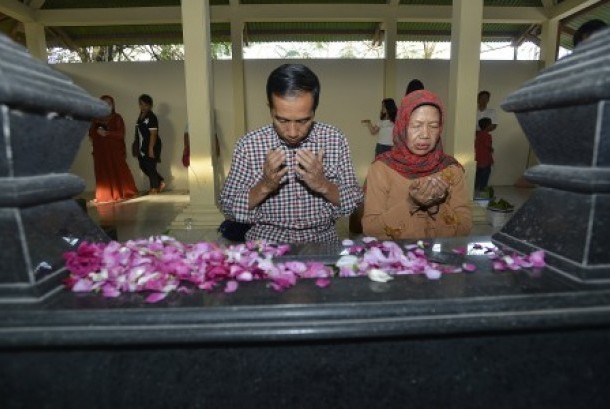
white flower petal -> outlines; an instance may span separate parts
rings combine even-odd
[[[346,267],[351,267],[355,265],[358,261],[358,257],[354,255],[345,255],[340,258],[337,261],[335,265],[339,268]]]
[[[371,269],[367,271],[367,274],[370,280],[377,282],[386,282],[394,279],[394,277],[379,269]]]

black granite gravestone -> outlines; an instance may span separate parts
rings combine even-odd
[[[0,246],[3,255],[0,273],[0,302],[31,300],[36,301],[61,288],[60,280],[64,273],[61,255],[84,239],[107,241],[106,235],[95,226],[72,198],[84,189],[84,181],[68,172],[91,118],[106,115],[109,109],[103,102],[90,96],[66,77],[54,71],[44,63],[34,59],[21,47],[4,36],[0,36],[0,142]]]
[[[596,34],[576,48],[574,53],[560,60],[506,99],[502,106],[507,111],[515,113],[541,163],[525,172],[525,177],[540,186],[498,234],[493,235],[494,241],[524,252],[540,249],[545,250],[550,265],[575,279],[591,283],[610,280],[610,28]]]

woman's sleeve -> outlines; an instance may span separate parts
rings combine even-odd
[[[451,170],[456,177],[448,202],[448,207],[452,210],[451,214],[455,215],[455,221],[452,216],[445,220],[449,224],[454,224],[455,232],[455,236],[465,236],[469,234],[472,228],[472,213],[466,181],[465,174],[461,168],[455,167]]]
[[[121,115],[115,114],[109,123],[109,127],[107,137],[117,140],[124,140],[125,134],[125,128],[124,121]]]

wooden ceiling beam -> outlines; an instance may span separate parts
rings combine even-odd
[[[399,6],[377,5],[363,5],[346,9],[345,5],[335,4],[292,4],[279,7],[275,5],[264,4],[260,5],[248,5],[210,6],[211,22],[228,22],[234,19],[252,22],[293,21],[297,19],[301,21],[382,21],[388,18],[394,18],[401,22],[451,22],[452,6],[403,5]],[[46,26],[97,26],[120,25],[177,24],[181,22],[181,7],[154,7],[134,8],[109,8],[49,10],[45,9],[36,11],[35,16],[38,22]],[[539,23],[545,20],[545,10],[541,7],[485,7],[483,11],[483,23]]]
[[[565,0],[550,9],[546,11],[548,19],[556,20],[561,20],[567,18],[576,13],[582,10],[598,4],[601,0]]]

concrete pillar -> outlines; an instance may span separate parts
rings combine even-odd
[[[213,156],[214,152],[214,128],[212,94],[211,46],[209,1],[185,0],[181,3],[185,60],[184,64],[185,70],[187,112],[188,116],[191,154],[189,172],[190,205],[174,220],[170,227],[172,231],[188,229],[192,239],[205,240],[209,238],[193,232],[198,231],[215,231],[223,218],[216,205],[216,190],[214,184]]]
[[[241,19],[232,19],[231,24],[232,60],[232,76],[233,98],[234,127],[233,132],[234,138],[238,138],[245,134],[246,130],[245,88],[244,73],[243,48],[243,32],[244,24]],[[236,141],[233,140],[228,144],[232,147]]]
[[[38,23],[23,23],[25,32],[26,40],[26,44],[27,48],[32,56],[39,59],[45,63],[49,62],[48,61],[48,57],[46,43],[46,37],[43,25]]]
[[[397,23],[396,18],[389,18],[384,21],[385,37],[384,81],[384,98],[394,98],[399,106],[402,95],[395,95],[396,91],[396,52],[397,30]]]
[[[481,33],[483,8],[483,0],[454,0],[452,8],[452,37],[448,101],[446,101],[447,113],[443,142],[445,151],[455,157],[465,168],[468,187],[468,194],[473,198],[474,190],[474,178],[476,170],[476,164],[474,160],[474,141],[476,126],[477,95],[479,86]],[[478,222],[485,217],[484,212],[474,212],[474,221]],[[478,206],[473,206],[473,210],[479,210]]]

